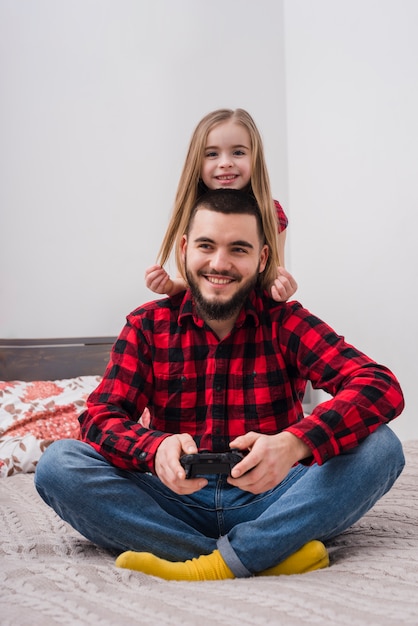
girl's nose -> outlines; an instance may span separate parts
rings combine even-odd
[[[233,164],[233,160],[231,156],[229,155],[221,155],[220,166],[223,167],[231,167]]]

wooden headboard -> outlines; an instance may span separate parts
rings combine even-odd
[[[53,380],[88,375],[102,375],[108,362],[109,354],[116,337],[85,337],[83,338],[28,339],[16,339],[12,340],[0,339],[0,380],[21,380],[25,381],[40,380]]]

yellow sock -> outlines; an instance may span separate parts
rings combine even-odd
[[[121,554],[116,560],[115,564],[117,567],[130,569],[140,571],[146,574],[156,576],[168,580],[184,580],[191,581],[214,580],[233,579],[235,576],[226,564],[218,550],[215,550],[213,553],[182,562],[172,562],[155,556],[149,553],[128,551]]]
[[[116,560],[115,565],[121,568],[131,569],[168,580],[178,580],[195,581],[232,579],[236,577],[226,564],[219,551],[215,549],[213,553],[182,562],[173,562],[157,557],[151,553],[128,551],[121,554]],[[327,567],[329,563],[329,556],[325,547],[320,541],[311,541],[277,565],[255,574],[257,576],[273,576],[299,574]]]
[[[256,574],[256,576],[273,576],[299,574],[304,573],[329,566],[329,555],[324,545],[320,542],[315,540],[308,543],[277,565]]]

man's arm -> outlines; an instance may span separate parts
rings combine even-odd
[[[141,341],[140,331],[132,325],[128,320],[111,351],[110,360],[100,384],[87,400],[87,408],[79,418],[82,440],[88,443],[105,458],[117,467],[145,472],[154,471],[155,455],[160,443],[171,434],[143,427],[139,420],[151,397],[152,383],[152,371],[150,350],[145,341]]]
[[[314,461],[321,464],[330,458],[355,447],[382,424],[389,422],[402,412],[404,405],[403,395],[399,383],[393,373],[386,367],[376,362],[346,341],[324,322],[296,303],[288,305],[288,313],[280,326],[279,333],[280,343],[290,370],[297,372],[300,377],[311,381],[314,388],[322,388],[331,395],[330,399],[318,405],[309,416],[285,429],[309,446]]]

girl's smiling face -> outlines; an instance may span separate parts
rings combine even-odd
[[[251,181],[251,168],[252,156],[250,135],[245,127],[231,120],[216,125],[209,133],[202,161],[201,177],[205,185],[211,190],[221,188],[244,189]]]

